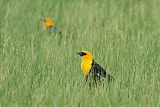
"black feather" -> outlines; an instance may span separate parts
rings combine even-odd
[[[92,67],[90,72],[92,73],[92,76],[95,81],[99,80],[100,81],[102,77],[102,79],[106,78],[107,75],[108,82],[115,80],[114,79],[114,77],[110,74],[105,72],[107,71],[103,68],[97,63],[93,60]]]

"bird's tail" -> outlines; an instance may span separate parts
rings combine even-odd
[[[108,73],[107,75],[108,83],[113,82],[115,78],[114,77],[114,76]]]

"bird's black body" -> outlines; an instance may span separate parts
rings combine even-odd
[[[115,78],[110,74],[105,72],[107,71],[103,68],[97,63],[93,60],[92,67],[90,71],[91,74],[92,72],[92,77],[96,83],[97,79],[98,81],[102,81],[100,80],[106,78],[106,75],[109,83],[111,81]]]

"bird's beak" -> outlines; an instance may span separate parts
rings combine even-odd
[[[83,56],[82,52],[77,52],[76,54],[81,55],[79,56]]]
[[[44,21],[44,17],[43,19],[41,16],[40,21]]]

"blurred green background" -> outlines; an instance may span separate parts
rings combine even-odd
[[[3,107],[49,107],[108,107],[156,107],[160,106],[160,0],[0,0],[0,83],[0,106]],[[83,75],[80,67],[81,59],[75,53],[81,50],[87,50],[91,51],[94,57],[95,61],[102,65],[106,70],[109,69],[116,79],[110,86],[106,82],[104,87],[100,86],[96,88],[89,89],[88,85],[83,79]],[[50,33],[43,29],[41,18],[46,16],[54,18],[58,27],[62,30],[62,38],[54,32]]]

